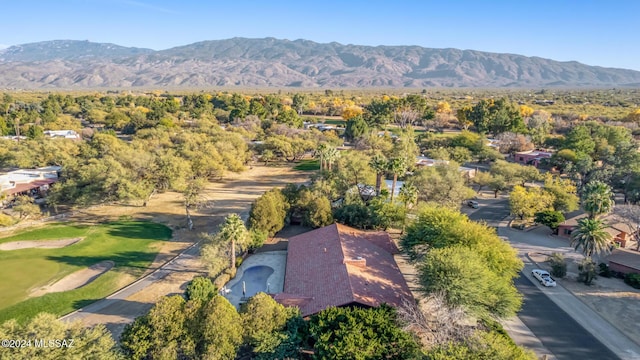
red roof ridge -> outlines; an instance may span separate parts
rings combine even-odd
[[[347,277],[350,293],[351,301],[356,301],[355,291],[351,280],[351,276],[349,276],[349,269],[345,261],[346,259],[344,245],[345,245],[344,240],[342,236],[341,227],[348,228],[352,230],[357,230],[342,224],[334,223],[336,228],[337,233],[342,254],[342,262],[348,275]]]

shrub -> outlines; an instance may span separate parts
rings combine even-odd
[[[10,216],[3,213],[0,213],[0,227],[7,227],[12,225],[15,223],[15,219]]]
[[[187,300],[197,300],[205,302],[208,301],[216,294],[217,290],[210,278],[201,276],[197,276],[188,284],[185,293]]]
[[[216,278],[213,282],[214,286],[217,288],[221,288],[227,284],[231,279],[232,277],[229,273],[225,272],[216,277]]]
[[[597,273],[596,266],[595,262],[590,258],[585,258],[578,266],[579,271],[578,280],[579,282],[583,282],[587,285],[591,285],[592,281],[596,278]]]
[[[624,278],[625,283],[637,289],[640,289],[640,274],[626,274]]]
[[[601,263],[598,265],[599,269],[598,275],[608,278],[612,277],[613,276],[613,272],[610,269],[607,263]]]
[[[259,248],[264,244],[268,237],[268,232],[257,229],[251,229],[249,232],[250,238],[249,249],[250,251]]]
[[[236,258],[236,268],[239,268],[241,265],[244,259],[245,258],[240,257],[238,258]]]
[[[561,278],[565,277],[567,272],[567,265],[565,259],[563,255],[559,253],[553,253],[547,258],[547,262],[549,262],[552,268],[551,273],[554,277]]]

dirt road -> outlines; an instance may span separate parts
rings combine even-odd
[[[254,166],[241,174],[230,174],[222,181],[209,184],[204,192],[205,206],[192,214],[194,225],[193,232],[186,229],[186,217],[180,193],[163,193],[152,198],[147,207],[125,206],[106,206],[75,213],[74,217],[79,221],[100,221],[118,219],[124,216],[136,219],[145,219],[164,224],[174,229],[173,240],[164,244],[147,277],[112,295],[64,317],[65,322],[79,320],[88,326],[103,323],[112,333],[117,340],[125,325],[151,308],[154,303],[163,296],[182,293],[186,285],[193,277],[205,273],[205,268],[199,259],[197,246],[191,247],[198,239],[198,233],[214,231],[227,214],[236,213],[246,216],[254,199],[273,187],[282,187],[289,183],[302,183],[308,180],[309,172],[294,171],[288,167]],[[170,263],[166,262],[175,257]]]

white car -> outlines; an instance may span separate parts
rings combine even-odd
[[[547,271],[539,269],[534,269],[532,272],[532,276],[536,278],[543,286],[548,287],[554,287],[556,286],[556,282],[550,275]]]

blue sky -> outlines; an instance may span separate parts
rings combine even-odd
[[[68,39],[115,43],[119,45],[163,49],[205,40],[225,39],[238,36],[255,38],[272,37],[293,40],[302,38],[319,42],[337,42],[345,44],[378,45],[418,45],[426,47],[471,49],[484,51],[512,53],[549,58],[562,61],[576,60],[587,64],[640,70],[640,49],[638,45],[640,1],[634,0],[563,0],[489,0],[449,1],[418,0],[412,1],[346,0],[304,1],[264,0],[258,1],[216,0],[0,0],[3,17],[0,21],[0,45],[11,45],[55,39]]]

